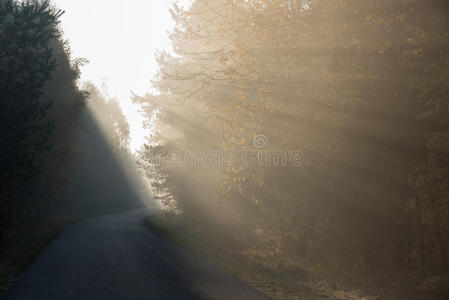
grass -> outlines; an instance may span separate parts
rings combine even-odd
[[[4,235],[0,245],[0,295],[4,293],[27,268],[47,245],[63,230],[66,225],[72,221],[65,220],[51,223],[46,222],[42,223],[25,225],[9,231]]]
[[[148,217],[144,222],[145,226],[151,231],[156,234],[190,250],[196,254],[207,258],[219,267],[232,274],[244,282],[275,299],[318,299],[321,297],[327,298],[326,292],[319,287],[312,284],[308,273],[301,270],[278,270],[275,272],[260,265],[253,263],[244,256],[238,253],[242,245],[231,237],[227,231],[213,224],[192,222],[185,218],[179,215],[161,213]]]
[[[228,231],[209,223],[194,222],[180,215],[161,213],[148,217],[144,222],[145,226],[154,233],[178,244],[201,256],[206,257],[217,265],[250,285],[276,299],[345,299],[349,300],[360,299],[449,299],[441,296],[429,297],[432,293],[417,290],[416,281],[413,289],[411,283],[405,280],[411,274],[402,272],[402,277],[395,276],[392,272],[382,275],[383,281],[376,277],[377,271],[369,272],[369,278],[357,272],[340,269],[339,273],[332,276],[320,275],[316,272],[307,272],[299,268],[287,269],[268,269],[259,264],[253,263],[239,251],[245,246],[234,240]],[[345,277],[351,274],[359,274],[360,278],[356,280]],[[367,282],[377,282],[375,287],[367,286]],[[396,286],[395,282],[403,282],[402,286]]]

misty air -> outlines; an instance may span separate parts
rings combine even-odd
[[[237,300],[449,300],[449,2],[443,0],[57,0],[0,0],[0,300],[212,299]]]

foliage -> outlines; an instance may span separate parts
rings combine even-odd
[[[195,0],[187,10],[174,5],[172,13],[176,26],[171,35],[174,53],[162,53],[158,58],[160,72],[153,84],[158,93],[135,99],[157,131],[142,154],[162,196],[176,201],[176,206],[197,221],[207,217],[224,226],[237,223],[254,237],[240,253],[254,261],[272,268],[288,265],[306,265],[323,274],[339,273],[343,270],[361,270],[369,274],[373,268],[410,270],[423,275],[448,273],[448,151],[448,50],[449,46],[447,4],[439,0],[357,1],[353,0],[311,1],[280,0],[240,1]],[[268,138],[269,144],[262,151],[282,150],[288,153],[298,149],[304,154],[301,167],[288,165],[268,166],[246,165],[239,157],[220,167],[186,165],[185,152],[202,153],[209,150],[227,153],[245,148],[254,150],[253,139],[261,133]],[[174,164],[169,153],[180,155],[183,164]]]
[[[91,83],[86,83],[84,88],[89,94],[89,100],[90,98],[89,107],[97,120],[98,124],[102,129],[106,135],[110,135],[111,145],[114,152],[124,151],[128,151],[130,139],[130,132],[129,125],[116,99],[105,99],[105,96]]]
[[[44,209],[56,202],[69,173],[71,160],[74,156],[77,137],[81,129],[79,118],[84,107],[86,93],[80,90],[78,84],[80,60],[71,61],[69,46],[63,41],[59,23],[62,12],[51,5],[49,1],[24,1],[2,0],[0,6],[0,136],[2,142],[0,148],[0,219],[0,234],[4,230],[25,221],[32,221],[41,217]]]

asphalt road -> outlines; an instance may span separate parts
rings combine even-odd
[[[5,295],[5,299],[40,299],[44,300],[59,299],[182,299],[269,299],[267,297],[184,249],[156,236],[142,225],[143,219],[152,212],[147,209],[141,209],[133,211],[90,219],[68,226],[43,252]]]

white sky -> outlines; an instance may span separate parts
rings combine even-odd
[[[69,40],[71,46],[73,58],[80,57],[87,58],[91,62],[83,68],[81,81],[91,81],[99,88],[106,82],[109,96],[117,97],[131,127],[131,147],[132,151],[139,149],[148,134],[142,127],[143,118],[138,112],[138,108],[131,103],[130,97],[131,91],[137,94],[142,95],[150,91],[150,80],[157,70],[157,66],[154,56],[157,50],[171,48],[166,32],[172,28],[173,24],[169,11],[175,0],[52,0],[58,8],[65,10],[62,21],[65,38]],[[189,3],[185,0],[180,3]]]

